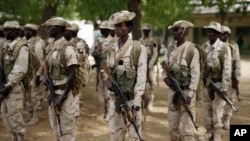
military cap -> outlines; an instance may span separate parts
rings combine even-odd
[[[188,21],[183,20],[179,20],[179,21],[174,22],[174,24],[170,26],[168,26],[168,29],[172,29],[176,27],[187,28],[195,26],[194,25],[194,24]]]
[[[39,29],[39,26],[35,24],[29,23],[28,23],[24,25],[24,28],[30,29],[36,31]]]
[[[221,32],[223,33],[227,32],[227,33],[231,34],[231,30],[228,26],[222,25],[221,28]]]
[[[107,29],[114,30],[114,25],[110,24],[109,21],[103,21],[102,23],[101,21],[99,28],[102,29]]]
[[[143,23],[142,30],[151,30],[152,28],[152,27],[149,23],[145,23],[144,25]]]
[[[70,25],[64,18],[60,17],[53,17],[49,19],[42,24],[44,26],[50,26],[55,25],[69,27]]]
[[[131,12],[124,10],[122,11],[120,11],[113,14],[109,17],[109,20],[110,24],[117,24],[128,21],[132,20],[137,15],[133,12]]]
[[[80,29],[78,25],[74,23],[73,22],[70,26],[66,27],[66,30],[77,31]]]
[[[221,24],[217,22],[209,22],[211,23],[207,26],[204,26],[205,29],[212,29],[216,31],[221,33]]]
[[[18,29],[19,27],[19,23],[16,21],[6,21],[4,24],[3,28],[5,28]]]

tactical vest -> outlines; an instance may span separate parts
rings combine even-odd
[[[119,85],[120,86],[123,93],[123,94],[134,95],[134,89],[137,79],[137,70],[139,58],[141,51],[141,43],[138,41],[133,41],[133,47],[130,53],[130,64],[131,66],[129,70],[124,68],[124,66],[125,65],[121,64],[116,67],[112,69],[113,75],[116,81]],[[132,66],[133,64],[135,69],[131,69],[133,68]]]
[[[179,58],[185,58],[185,60],[187,64],[187,66],[183,65],[182,66],[180,62],[178,63],[174,63],[170,68],[171,71],[170,72],[176,79],[180,85],[181,86],[184,88],[187,88],[189,85],[191,79],[190,70],[190,64],[192,60],[194,52],[195,44],[189,42],[187,47],[183,49],[181,53],[181,57]],[[169,58],[174,46],[170,46],[168,49],[167,56]],[[182,61],[182,59],[179,60]]]

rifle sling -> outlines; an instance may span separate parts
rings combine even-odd
[[[118,55],[118,56],[115,61],[113,68],[115,68],[118,64],[118,63],[124,55],[129,47],[129,46],[132,42],[132,40],[128,39],[121,49],[121,50]]]

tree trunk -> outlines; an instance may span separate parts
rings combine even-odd
[[[46,3],[44,7],[43,13],[41,21],[41,23],[43,23],[47,20],[56,15],[58,4],[59,0],[54,1],[56,2],[48,1],[46,1]],[[44,26],[41,27],[39,32],[41,37],[45,39],[45,37],[46,39],[48,35],[47,34],[46,27],[42,27]]]
[[[141,16],[141,7],[140,2],[141,4],[140,0],[131,0],[128,5],[128,10],[132,12],[135,12],[136,14],[136,16],[133,21],[134,21],[133,25],[134,24],[132,32],[133,38],[133,39],[138,40],[141,36],[141,30],[140,28],[141,24],[140,26]]]

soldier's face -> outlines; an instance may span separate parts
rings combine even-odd
[[[64,37],[68,40],[71,40],[72,36],[73,38],[74,32],[75,31],[68,30],[67,29],[64,33]]]
[[[150,32],[150,30],[143,30],[143,33],[145,37],[148,37]]]
[[[226,42],[229,36],[230,35],[226,32],[225,32],[221,34],[220,37],[221,41]]]
[[[33,35],[33,31],[29,29],[25,28],[24,31],[24,36],[28,39],[30,39]]]
[[[58,30],[57,26],[51,25],[53,26],[49,26],[47,30],[48,32],[49,37],[56,37]]]
[[[178,27],[174,27],[176,28],[173,28],[172,32],[173,30],[173,36],[174,40],[179,41],[182,37],[183,39],[184,33],[184,28]]]
[[[101,34],[106,37],[109,35],[110,31],[109,29],[100,29]]]
[[[17,36],[17,31],[14,29],[13,29],[8,28],[4,29],[4,37],[8,40],[14,40]]]
[[[220,34],[216,31],[213,29],[206,29],[208,39],[210,40],[208,41],[212,41],[212,42],[216,40],[219,36]]]
[[[125,25],[125,22],[117,24],[113,25],[115,26],[115,33],[117,37],[120,37],[127,36],[130,30],[128,29],[130,28]]]

